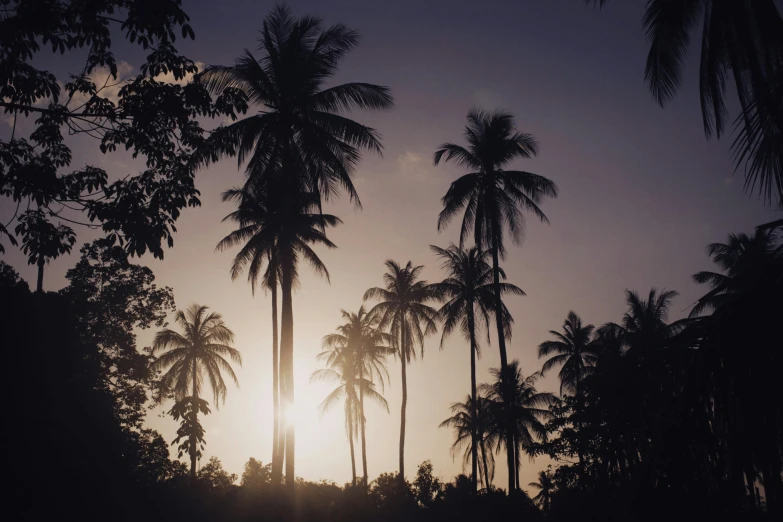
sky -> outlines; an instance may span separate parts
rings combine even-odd
[[[601,11],[584,6],[582,1],[392,1],[289,1],[296,15],[320,15],[326,24],[343,23],[361,32],[361,44],[346,57],[333,83],[358,81],[390,86],[397,105],[392,111],[350,115],[383,134],[383,157],[366,155],[354,176],[363,207],[360,211],[344,198],[327,207],[345,222],[329,234],[339,249],[317,251],[332,275],[330,284],[303,267],[300,286],[294,295],[297,475],[309,480],[328,479],[341,484],[351,480],[350,456],[340,407],[321,416],[316,407],[331,389],[329,383],[309,383],[322,337],[340,324],[340,310],[357,311],[367,288],[381,285],[385,259],[424,265],[423,277],[431,283],[443,277],[428,245],[445,246],[458,240],[458,221],[439,234],[436,227],[441,198],[462,170],[454,165],[433,166],[432,153],[444,141],[461,142],[466,112],[473,106],[511,111],[520,130],[534,134],[542,147],[539,156],[515,166],[550,178],[560,186],[560,197],[542,204],[550,225],[529,220],[524,243],[510,248],[503,266],[510,281],[525,289],[527,297],[510,297],[507,303],[516,321],[508,357],[519,360],[525,376],[541,369],[536,349],[572,310],[594,326],[622,319],[626,288],[646,293],[652,287],[679,290],[670,319],[686,315],[691,304],[705,291],[691,281],[691,274],[710,267],[705,245],[780,216],[743,192],[741,173],[733,174],[729,139],[708,141],[704,136],[698,98],[697,61],[692,50],[682,91],[665,110],[658,107],[642,80],[647,47],[641,24],[644,1],[611,2]],[[232,210],[219,193],[243,181],[235,160],[224,160],[197,175],[203,206],[182,212],[174,245],[161,261],[145,255],[139,262],[154,269],[157,284],[173,287],[178,309],[197,302],[221,313],[234,334],[245,364],[237,370],[240,388],[229,386],[226,402],[203,419],[207,443],[204,460],[217,455],[227,470],[240,475],[248,457],[271,461],[271,314],[269,297],[259,291],[254,298],[245,279],[230,281],[229,268],[233,252],[215,253],[215,244],[232,229],[220,220]],[[468,345],[457,336],[448,338],[440,351],[440,334],[427,339],[424,352],[408,369],[406,472],[411,480],[420,461],[431,460],[436,473],[447,481],[462,471],[461,455],[451,456],[452,432],[437,425],[449,415],[449,404],[466,398],[470,385]],[[197,39],[179,44],[179,49],[200,64],[230,64],[245,48],[256,49],[258,31],[272,1],[185,2]],[[384,390],[390,412],[373,405],[366,412],[369,477],[397,469],[401,393],[399,360],[389,360],[390,382]],[[74,162],[97,164],[116,176],[131,172],[135,162],[121,153],[102,157],[94,143],[74,144]],[[45,290],[65,287],[65,271],[77,261],[76,254],[53,261],[46,269]],[[164,415],[170,404],[151,411],[146,423],[172,441],[177,423]],[[489,379],[488,368],[500,366],[496,342],[483,346],[478,366],[479,383]],[[34,284],[35,272],[20,252],[9,247],[3,258]],[[522,461],[521,484],[526,485],[549,461]],[[555,372],[539,381],[539,390],[558,392]],[[507,473],[502,455],[497,460],[495,483],[504,487]],[[53,70],[76,72],[82,62],[50,62]],[[139,332],[139,346],[150,345],[154,331]],[[138,53],[128,53],[128,71],[139,65]],[[0,215],[5,222],[14,211],[5,200]],[[0,135],[7,140],[11,127],[0,121]],[[87,241],[95,234],[81,229],[79,241]]]

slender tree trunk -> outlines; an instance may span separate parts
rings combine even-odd
[[[482,443],[481,446],[482,459],[483,463],[484,477],[484,485],[485,489],[488,489],[490,485],[490,479],[488,471],[488,466],[486,454],[485,444]]]
[[[44,270],[45,260],[42,258],[40,258],[37,263],[38,268],[37,281],[37,287],[36,291],[39,293],[43,293],[43,282]]]
[[[405,479],[404,466],[404,451],[405,437],[406,417],[407,395],[407,382],[406,367],[407,365],[405,339],[406,339],[404,317],[400,329],[400,351],[401,367],[402,389],[402,397],[399,446],[399,475],[400,481],[404,483]]]
[[[280,399],[279,395],[280,391],[279,366],[278,341],[277,280],[275,275],[271,283],[272,313],[273,324],[272,325],[272,334],[273,340],[272,347],[273,385],[273,440],[272,463],[272,485],[278,485],[281,483],[283,454],[282,455],[280,440]],[[274,264],[273,260],[270,264]]]
[[[283,382],[282,394],[285,411],[287,417],[285,429],[285,473],[286,487],[293,491],[295,484],[295,424],[290,417],[295,403],[293,355],[293,313],[292,308],[293,260],[290,255],[281,256],[282,280],[281,284],[282,298],[280,353],[280,365]]]
[[[575,396],[576,394],[577,410],[576,412],[577,416],[577,444],[578,458],[579,480],[581,483],[584,479],[584,471],[585,473],[583,457],[583,438],[581,417],[582,405],[582,401],[580,385],[580,367],[577,367],[576,383]],[[581,354],[578,355],[581,359]]]
[[[355,456],[354,439],[353,412],[349,410],[351,410],[350,406],[346,408],[346,415],[348,415],[348,434],[351,458],[352,478],[352,486],[356,486],[357,481]],[[348,396],[346,396],[346,401],[350,400]]]
[[[367,455],[366,450],[366,437],[365,428],[366,420],[364,410],[363,378],[363,367],[360,367],[360,386],[359,384],[360,412],[361,417],[360,420],[361,437],[362,451],[363,484],[365,490],[368,485]]]
[[[475,329],[473,304],[471,301],[468,305],[468,324],[470,340],[470,352],[471,381],[472,415],[473,423],[471,437],[471,478],[474,492],[478,490],[478,436],[476,423],[478,418],[476,372],[476,348]]]
[[[498,223],[493,223],[492,232],[493,283],[495,303],[495,315],[499,348],[501,361],[501,377],[504,393],[508,393],[508,386],[506,382],[509,378],[507,369],[508,364],[503,324],[502,305],[500,281],[499,268],[499,238]],[[507,424],[505,436],[507,451],[508,483],[509,495],[516,489],[515,474],[515,452],[512,441],[513,435],[511,426]]]
[[[189,437],[190,449],[189,447],[191,466],[190,472],[192,483],[195,484],[197,459],[197,445],[198,443],[195,431],[191,431]],[[192,397],[193,399],[197,398],[197,365],[195,357],[192,362],[192,376],[193,380],[192,387]],[[191,405],[192,417],[192,429],[197,425],[197,417],[198,409],[194,401]]]

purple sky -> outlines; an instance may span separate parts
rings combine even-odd
[[[322,336],[339,324],[341,307],[355,312],[367,287],[380,285],[385,258],[425,265],[425,278],[433,282],[441,276],[427,246],[457,241],[457,222],[439,236],[435,225],[441,198],[460,170],[452,165],[432,167],[432,152],[443,141],[461,142],[465,116],[471,106],[511,111],[521,131],[533,133],[542,145],[539,157],[516,166],[554,179],[562,195],[542,205],[552,224],[548,226],[531,221],[522,247],[511,247],[504,266],[510,279],[529,294],[508,303],[517,323],[508,356],[520,360],[525,375],[541,369],[535,349],[572,309],[595,326],[622,318],[625,288],[646,292],[653,286],[679,290],[672,319],[686,314],[690,304],[704,291],[690,281],[690,274],[710,266],[704,246],[779,216],[743,193],[741,173],[734,177],[728,140],[706,141],[702,128],[694,59],[690,60],[682,93],[664,110],[656,105],[642,81],[647,48],[641,25],[644,2],[612,2],[602,11],[585,7],[580,0],[527,2],[385,1],[289,1],[295,13],[322,16],[327,24],[341,22],[362,32],[361,45],[347,57],[335,81],[359,81],[391,86],[396,102],[394,111],[352,115],[383,133],[384,157],[366,157],[355,176],[364,209],[358,212],[344,199],[330,208],[346,222],[330,235],[340,248],[321,255],[332,275],[330,286],[303,268],[302,285],[294,297],[297,394],[297,474],[309,479],[350,480],[350,460],[339,408],[320,419],[315,409],[329,390],[328,384],[308,384]],[[214,245],[231,229],[219,220],[232,209],[219,201],[219,193],[241,181],[233,159],[199,174],[203,207],[183,213],[173,249],[166,251],[166,260],[141,259],[155,270],[159,284],[173,286],[180,309],[198,301],[222,312],[246,361],[239,373],[241,390],[229,389],[226,405],[206,418],[207,456],[218,455],[230,472],[239,473],[248,457],[271,460],[271,342],[269,302],[261,293],[254,300],[245,281],[230,282],[228,271],[231,253],[214,254]],[[448,414],[449,403],[464,399],[469,390],[469,357],[466,344],[456,336],[438,353],[439,336],[428,340],[425,357],[410,368],[406,468],[411,479],[419,462],[429,458],[445,480],[460,472],[460,460],[450,457],[451,431],[436,427]],[[197,39],[179,46],[191,59],[208,64],[229,64],[245,48],[255,49],[258,28],[273,2],[237,1],[222,3],[185,1]],[[368,457],[371,477],[396,469],[400,395],[399,362],[390,361],[391,384],[385,391],[391,414],[374,407],[368,414]],[[111,173],[124,173],[132,163],[125,156],[100,157],[94,144],[75,150],[75,162],[99,163]],[[76,261],[73,256],[54,261],[47,270],[46,289],[63,287],[65,271]],[[496,344],[484,347],[479,366],[479,381],[487,379],[487,368],[499,366]],[[156,409],[147,422],[171,441],[177,428]],[[11,249],[4,258],[32,282],[35,273],[19,252]],[[546,461],[523,462],[522,484],[527,484]],[[498,458],[495,484],[505,485],[504,458]],[[557,391],[555,374],[540,382],[542,390]],[[50,65],[76,71],[79,63]],[[152,332],[142,332],[140,342],[149,343]],[[0,218],[12,213],[5,201]],[[11,130],[0,122],[4,140]]]

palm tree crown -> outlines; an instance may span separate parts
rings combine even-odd
[[[491,251],[482,251],[475,246],[465,250],[453,244],[445,249],[432,245],[431,250],[442,260],[442,267],[448,275],[443,281],[430,285],[430,289],[438,300],[445,301],[438,311],[438,317],[442,324],[442,332],[441,347],[448,335],[458,328],[466,340],[475,343],[476,354],[480,357],[480,345],[475,337],[471,338],[469,320],[470,312],[481,319],[481,323],[475,324],[477,330],[481,325],[488,329],[490,316],[494,313],[494,295],[491,260]],[[515,285],[508,283],[501,283],[501,294],[525,295],[524,291]],[[506,326],[505,337],[510,338],[513,319],[504,304],[503,309],[503,319]],[[505,272],[501,269],[501,278],[505,279]]]
[[[745,191],[757,191],[767,202],[783,208],[783,101],[783,17],[775,0],[731,1],[703,0],[649,0],[643,20],[650,45],[645,72],[646,84],[661,107],[671,101],[683,84],[682,71],[693,39],[701,42],[699,87],[704,130],[708,138],[714,131],[719,139],[727,126],[732,125],[737,131],[733,146],[737,166],[745,162]],[[741,113],[731,122],[725,102],[727,78],[730,74],[740,103]],[[609,0],[585,0],[602,6]]]
[[[385,288],[376,287],[368,289],[364,296],[365,300],[375,299],[381,301],[372,308],[370,314],[379,316],[379,327],[392,333],[392,339],[397,355],[407,363],[416,357],[415,347],[419,346],[422,357],[424,353],[424,337],[436,331],[436,310],[425,303],[435,298],[432,288],[426,281],[418,279],[424,266],[413,266],[410,260],[404,268],[394,261],[388,259],[385,264],[388,270],[384,275]]]
[[[238,380],[227,358],[240,365],[242,361],[240,352],[229,345],[233,342],[233,333],[226,327],[220,314],[208,311],[208,307],[194,304],[185,311],[177,311],[175,319],[184,333],[168,329],[158,332],[153,343],[153,353],[164,352],[151,366],[153,372],[167,368],[161,379],[161,386],[164,390],[171,391],[178,401],[188,396],[197,397],[201,394],[205,376],[211,386],[216,408],[221,400],[225,400],[226,390],[223,373],[227,374],[238,387]]]
[[[263,263],[271,258],[276,260],[277,272],[281,270],[280,264],[284,257],[290,262],[292,283],[296,284],[298,277],[298,260],[303,257],[319,275],[329,279],[328,271],[311,246],[316,244],[332,248],[337,246],[326,237],[325,229],[343,223],[338,217],[320,212],[316,195],[309,193],[299,193],[289,197],[255,184],[249,184],[244,187],[232,189],[223,193],[223,201],[235,201],[238,208],[223,219],[236,223],[237,228],[218,243],[217,250],[224,250],[242,244],[241,248],[233,260],[231,271],[232,277],[237,277],[247,268],[249,282],[254,286],[262,273]]]
[[[545,197],[557,197],[557,188],[554,182],[542,176],[522,171],[504,170],[514,159],[534,157],[538,151],[538,145],[533,135],[516,132],[511,114],[500,112],[490,113],[477,109],[473,109],[468,113],[465,134],[468,148],[448,142],[440,146],[435,153],[434,162],[437,166],[442,161],[453,161],[471,171],[454,181],[442,200],[444,207],[438,219],[438,230],[443,229],[454,216],[464,211],[459,243],[464,243],[470,233],[474,234],[474,244],[483,250],[496,246],[502,258],[505,252],[502,226],[506,226],[515,242],[520,242],[524,229],[524,218],[521,210],[529,210],[543,222],[549,221],[539,206]]]
[[[559,374],[561,396],[565,390],[580,394],[580,382],[586,377],[596,361],[596,354],[591,342],[591,337],[594,329],[593,325],[583,325],[578,315],[570,311],[563,325],[563,332],[552,331],[548,332],[557,339],[540,343],[538,354],[539,358],[555,354],[545,362],[541,371],[542,375],[556,366],[562,366]]]
[[[247,50],[232,66],[208,66],[198,79],[212,92],[221,92],[227,87],[235,88],[246,94],[250,103],[263,108],[257,113],[216,131],[213,140],[223,152],[236,153],[240,166],[247,161],[247,174],[262,180],[279,173],[277,165],[282,164],[284,173],[299,180],[301,189],[329,199],[342,186],[358,206],[359,198],[351,179],[351,172],[358,162],[362,149],[380,153],[382,149],[378,132],[341,115],[340,112],[358,109],[387,109],[393,107],[393,100],[388,88],[366,83],[348,83],[324,88],[324,84],[335,74],[343,57],[358,44],[359,34],[340,23],[324,29],[321,18],[307,16],[296,19],[286,5],[278,5],[264,21],[259,40],[260,60]]]
[[[550,508],[555,487],[553,479],[550,473],[545,471],[540,471],[538,477],[538,482],[529,482],[529,486],[538,490],[538,494],[532,499],[544,512],[548,512]]]

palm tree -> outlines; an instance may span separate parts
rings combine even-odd
[[[392,336],[393,347],[401,362],[402,397],[399,448],[399,479],[404,482],[404,452],[407,398],[407,384],[406,367],[415,357],[416,344],[420,347],[421,357],[424,355],[424,337],[436,331],[436,310],[424,303],[434,298],[433,294],[427,282],[419,279],[423,266],[413,266],[410,261],[403,267],[394,261],[388,260],[384,263],[388,270],[383,276],[385,288],[376,287],[368,289],[364,296],[364,300],[375,299],[380,301],[369,313],[380,317],[378,327],[389,331]]]
[[[335,216],[320,212],[318,196],[310,193],[294,193],[284,190],[276,190],[276,185],[247,183],[245,187],[227,192],[223,197],[238,202],[238,210],[227,218],[237,222],[240,227],[221,241],[219,248],[245,243],[234,263],[249,263],[249,274],[261,268],[252,261],[262,262],[263,258],[253,257],[254,248],[262,244],[273,245],[274,264],[278,267],[281,292],[280,371],[281,408],[284,414],[294,405],[293,356],[293,318],[292,291],[298,280],[298,265],[301,258],[305,259],[318,274],[329,280],[329,272],[311,246],[317,244],[331,248],[337,248],[326,236],[325,228],[343,223]],[[279,443],[279,448],[285,447],[285,465],[286,485],[295,484],[294,465],[294,449],[295,427],[292,422],[285,426],[285,439]]]
[[[328,363],[337,358],[341,347],[350,346],[358,368],[358,377],[361,382],[366,378],[372,383],[377,379],[383,390],[389,377],[386,365],[386,357],[394,354],[394,350],[391,346],[391,336],[377,327],[380,321],[379,316],[368,313],[361,305],[357,313],[350,313],[344,310],[341,311],[343,318],[346,322],[337,329],[337,333],[330,334],[324,337],[324,347],[331,350],[326,356]],[[364,388],[359,386],[359,418],[362,448],[363,487],[368,487],[368,480],[366,445],[366,421],[364,405]]]
[[[694,275],[695,282],[709,285],[710,289],[696,304],[691,313],[697,322],[696,326],[701,342],[697,367],[702,369],[704,375],[697,375],[697,382],[703,383],[700,392],[703,407],[715,412],[712,422],[714,430],[731,457],[729,478],[739,494],[745,495],[745,484],[753,485],[758,473],[763,481],[768,509],[774,514],[783,511],[783,450],[780,445],[783,440],[783,409],[780,405],[777,373],[780,366],[780,319],[783,315],[783,243],[770,231],[757,229],[753,235],[731,234],[726,242],[709,244],[708,252],[721,271],[702,271]],[[748,419],[753,419],[751,429]]]
[[[554,355],[545,362],[541,371],[542,375],[556,366],[562,366],[558,376],[561,382],[560,391],[562,397],[564,389],[573,392],[578,396],[580,395],[580,383],[595,364],[596,354],[591,342],[591,338],[594,328],[591,324],[583,325],[580,317],[570,310],[563,326],[563,333],[552,331],[548,332],[557,340],[543,342],[539,346],[538,358]]]
[[[464,212],[460,234],[460,245],[472,232],[475,245],[481,249],[491,251],[493,264],[493,282],[495,289],[495,316],[502,369],[508,365],[503,322],[499,259],[505,256],[504,227],[508,228],[513,241],[518,244],[522,238],[525,222],[522,210],[530,211],[543,222],[549,222],[539,205],[545,197],[557,197],[556,184],[545,177],[527,172],[503,169],[517,158],[529,158],[537,154],[538,145],[533,135],[516,132],[511,114],[500,112],[488,113],[474,108],[468,112],[465,134],[468,147],[447,143],[440,146],[433,157],[436,165],[441,161],[453,161],[471,171],[452,183],[442,202],[444,207],[438,219],[438,231],[442,230],[458,213]],[[514,460],[510,450],[507,456],[509,472],[509,490],[514,490],[513,478]]]
[[[652,288],[649,293],[647,299],[643,299],[636,291],[626,290],[626,301],[628,309],[623,318],[622,327],[629,354],[638,357],[645,357],[664,345],[666,341],[681,330],[685,323],[679,321],[669,324],[668,319],[669,310],[672,300],[679,294],[672,290],[659,290]]]
[[[388,109],[394,105],[388,88],[365,83],[349,83],[323,88],[325,83],[337,72],[339,62],[358,42],[358,33],[340,24],[324,29],[320,19],[313,17],[295,18],[286,5],[278,5],[264,21],[259,42],[262,57],[258,59],[248,51],[231,66],[209,66],[196,79],[214,93],[223,92],[226,87],[237,89],[259,112],[213,132],[205,161],[227,154],[236,154],[240,166],[246,163],[246,174],[258,190],[297,201],[304,192],[309,205],[306,214],[315,219],[313,206],[320,212],[322,201],[336,195],[341,186],[358,206],[360,201],[351,179],[351,172],[357,165],[363,149],[379,153],[382,149],[379,133],[338,113],[356,109]],[[293,404],[293,321],[291,314],[292,259],[283,260],[284,252],[279,252],[281,294],[280,383],[284,403]],[[286,483],[295,486],[294,454],[294,426],[289,425],[285,437]],[[319,270],[323,268],[322,262],[308,258]],[[287,202],[290,206],[299,207],[298,203]],[[325,236],[315,240],[324,244]],[[326,215],[326,221],[337,219]],[[288,277],[284,269],[287,262]]]
[[[538,482],[529,482],[529,486],[540,491],[533,499],[534,503],[541,508],[544,513],[549,512],[555,487],[553,479],[550,473],[545,471],[540,471],[538,477]]]
[[[358,44],[359,34],[340,23],[324,29],[321,18],[307,16],[296,19],[287,6],[282,4],[275,7],[264,21],[259,40],[260,59],[247,50],[232,66],[209,66],[197,77],[212,93],[219,93],[228,87],[237,89],[245,95],[251,105],[259,107],[259,112],[217,130],[212,137],[218,153],[237,154],[240,167],[247,160],[246,170],[249,176],[260,179],[277,177],[280,165],[286,177],[295,178],[300,189],[327,199],[342,187],[359,206],[359,198],[351,179],[351,172],[356,166],[363,150],[381,153],[380,135],[372,129],[339,114],[358,109],[373,110],[390,109],[393,105],[393,99],[388,88],[366,83],[347,83],[324,88],[325,84],[334,76],[343,57]]]
[[[151,365],[151,371],[165,371],[160,381],[161,389],[167,393],[171,392],[179,403],[188,396],[195,405],[200,396],[205,375],[212,390],[215,406],[218,407],[221,398],[224,402],[227,390],[223,377],[224,372],[238,385],[238,380],[227,358],[241,366],[242,360],[239,351],[229,345],[233,342],[233,333],[225,324],[219,313],[209,311],[207,306],[193,304],[185,311],[177,311],[175,321],[182,328],[183,334],[167,328],[157,333],[152,348],[153,354],[163,352]],[[189,444],[191,464],[191,477],[196,478],[197,442],[195,435],[191,433]],[[197,413],[200,408],[193,406],[192,422],[197,424]]]
[[[591,338],[594,328],[591,324],[583,325],[580,317],[570,310],[563,326],[563,333],[553,331],[549,333],[557,339],[543,342],[539,346],[538,358],[554,355],[545,362],[541,371],[542,377],[548,371],[556,366],[562,366],[559,374],[560,384],[560,396],[566,390],[574,392],[577,403],[577,419],[581,416],[583,394],[579,384],[588,375],[595,365],[597,357],[595,349],[591,342]],[[581,430],[577,421],[580,438],[578,453],[580,474],[584,472]]]
[[[463,458],[463,466],[474,462],[474,453],[473,448],[477,447],[481,453],[481,462],[482,466],[478,468],[478,474],[481,478],[485,489],[490,487],[494,473],[494,458],[492,452],[492,446],[496,443],[495,436],[492,430],[492,421],[490,404],[485,397],[478,396],[478,400],[474,402],[471,396],[467,396],[465,402],[457,402],[452,404],[450,408],[453,415],[442,422],[438,427],[450,427],[454,429],[455,441],[452,447],[452,455],[464,447]],[[471,489],[475,492],[475,483],[471,477]]]
[[[470,345],[471,390],[469,397],[476,397],[476,360],[480,355],[480,347],[476,334],[483,322],[489,335],[489,317],[495,306],[492,279],[492,269],[489,262],[490,252],[481,251],[475,246],[469,249],[462,249],[452,244],[446,249],[435,246],[430,247],[442,261],[442,267],[449,275],[441,282],[430,286],[439,300],[446,301],[438,312],[438,318],[443,322],[443,332],[441,342],[441,349],[447,337],[457,326]],[[478,487],[478,435],[472,435],[471,453],[471,478],[475,492]],[[525,295],[523,291],[513,284],[501,283],[501,293],[509,293],[517,295]],[[503,304],[503,316],[506,337],[510,337],[512,317]],[[477,402],[470,401],[473,407],[477,407]],[[478,413],[474,411],[471,415],[475,419]],[[505,280],[505,274],[501,269],[501,277]],[[476,321],[476,314],[481,321]]]
[[[509,494],[516,490],[519,484],[520,451],[529,449],[536,440],[546,441],[547,436],[545,422],[553,416],[547,407],[558,400],[550,393],[536,391],[535,381],[540,377],[540,373],[533,374],[526,378],[522,376],[518,361],[514,360],[504,369],[490,369],[494,381],[479,386],[479,391],[487,397],[492,413],[494,438],[497,450],[505,445],[507,453],[512,455],[514,465],[509,471],[512,476],[508,483],[512,486]],[[506,436],[509,431],[513,436]]]
[[[673,98],[682,85],[682,69],[692,40],[696,38],[701,41],[700,72],[700,94],[705,134],[709,137],[714,131],[719,139],[728,123],[725,101],[726,77],[731,75],[740,104],[740,114],[733,123],[738,133],[733,145],[737,166],[746,161],[745,191],[757,191],[767,202],[783,207],[783,97],[783,19],[775,0],[732,1],[702,0],[685,0],[674,2],[666,0],[648,0],[643,20],[650,44],[645,73],[647,85],[658,103],[663,106]],[[602,6],[608,0],[586,0]]]
[[[222,220],[234,222],[238,228],[218,243],[217,250],[222,251],[242,243],[241,251],[234,258],[231,269],[231,279],[236,279],[246,270],[253,295],[260,276],[265,290],[270,290],[272,302],[272,316],[273,430],[272,473],[272,484],[280,484],[282,474],[283,454],[281,444],[284,440],[280,435],[280,391],[279,376],[277,291],[280,274],[276,241],[285,224],[279,220],[283,215],[275,209],[264,195],[245,197],[245,189],[235,188],[222,193],[222,201],[238,201],[238,208]],[[265,263],[266,271],[261,274]]]
[[[388,410],[388,405],[385,399],[376,391],[373,383],[368,379],[360,377],[363,367],[362,355],[356,351],[357,346],[347,338],[339,340],[331,336],[325,336],[323,343],[325,350],[318,355],[318,359],[326,359],[328,368],[314,371],[310,380],[330,380],[340,383],[322,402],[319,406],[319,410],[324,413],[339,400],[343,399],[346,424],[346,431],[349,441],[351,455],[352,475],[352,485],[356,487],[357,481],[354,446],[358,425],[363,424],[363,412],[360,397],[366,397],[379,403]]]

